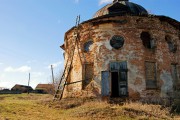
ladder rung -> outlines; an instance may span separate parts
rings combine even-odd
[[[71,69],[71,67],[73,60],[74,55],[76,47],[78,47],[76,48],[80,51],[84,51],[81,49],[81,44],[78,42],[80,41],[79,38],[79,33],[78,29],[80,20],[80,16],[78,16],[76,20],[76,26],[77,26],[75,34],[74,32],[74,37],[75,37],[73,42],[72,51],[71,50],[65,67],[65,68],[62,76],[60,81],[58,85],[58,89],[57,89],[55,94],[54,96],[54,100],[59,99],[59,101],[62,97],[64,89],[66,85],[67,79]],[[84,58],[85,60],[85,57],[83,53],[82,54],[81,56],[80,54],[80,58]]]

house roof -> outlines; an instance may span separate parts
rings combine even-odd
[[[13,87],[32,87],[30,86],[23,85],[17,84]]]
[[[12,86],[12,90],[14,88],[25,88],[32,89],[32,87],[31,86],[21,85],[20,84],[16,84],[13,88]]]
[[[53,84],[38,84],[35,89],[46,89],[53,88]]]

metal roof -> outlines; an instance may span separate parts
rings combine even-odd
[[[117,0],[112,3],[105,6],[96,12],[94,16],[92,17],[95,18],[106,15],[112,14],[127,15],[148,15],[148,13],[146,9],[139,5],[128,1],[126,0]]]

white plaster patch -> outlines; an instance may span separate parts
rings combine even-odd
[[[142,73],[141,75],[140,71],[137,66],[133,65],[129,63],[128,64],[128,86],[135,91],[139,91],[137,92],[141,93],[141,91],[145,89],[145,85],[146,87],[145,81],[142,81],[142,84],[140,85],[136,85],[134,84],[137,77],[138,78],[139,78],[143,80],[143,78],[144,80]]]
[[[160,74],[160,78],[163,82],[163,84],[161,88],[161,97],[165,97],[169,95],[167,94],[170,94],[173,90],[173,79],[170,73],[166,71],[163,71],[161,75]]]
[[[99,53],[99,50],[100,48],[102,45],[106,47],[108,50],[112,50],[112,48],[110,44],[109,40],[103,40],[105,41],[96,42],[97,47],[98,48],[99,48],[99,49],[97,49],[98,51],[97,52]]]
[[[112,50],[112,48],[110,44],[110,42],[111,41],[108,40],[104,41],[104,43],[105,47],[109,50]]]
[[[128,53],[126,57],[127,59],[128,60],[135,59],[139,59],[139,58],[135,52],[133,51],[129,51],[129,55]]]

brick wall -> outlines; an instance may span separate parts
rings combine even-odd
[[[93,63],[94,69],[93,67],[94,74],[92,87],[96,90],[96,94],[101,94],[101,71],[109,71],[109,63],[113,61],[127,61],[128,67],[128,91],[130,97],[144,97],[152,95],[153,96],[165,97],[168,96],[168,93],[173,92],[173,80],[171,74],[171,64],[174,63],[180,65],[180,51],[179,46],[175,53],[169,52],[168,45],[165,39],[165,35],[170,35],[173,41],[176,45],[180,46],[179,30],[178,30],[166,21],[160,21],[158,17],[150,17],[128,16],[117,16],[115,17],[111,17],[91,20],[80,24],[79,35],[79,46],[81,46],[80,54],[83,52],[86,58],[86,61],[82,60],[83,64],[86,62],[89,63]],[[145,71],[145,61],[156,62],[157,89],[150,89],[150,90],[146,88]],[[79,56],[77,46],[76,48],[73,63],[73,65],[70,82],[74,82],[76,81],[83,80],[85,73]],[[75,29],[73,28],[66,33],[65,38],[65,64],[71,51],[72,51],[73,43],[75,39],[74,35]],[[143,31],[150,33],[151,37],[154,39],[156,47],[153,49],[148,49],[143,46],[140,36]],[[119,35],[123,37],[125,41],[123,47],[117,50],[113,48],[110,44],[110,39],[115,35]],[[80,82],[75,84],[71,84],[71,93],[81,92],[82,88],[82,82]],[[84,53],[83,46],[89,39],[92,39],[94,43],[90,48],[90,52]],[[67,90],[64,94],[68,94]],[[112,80],[109,78],[110,82]]]

